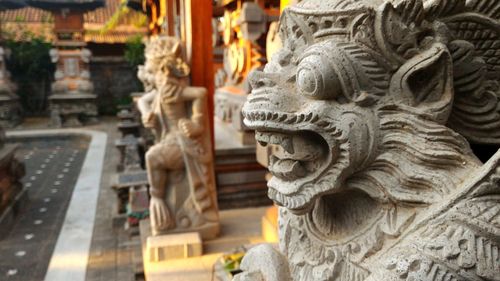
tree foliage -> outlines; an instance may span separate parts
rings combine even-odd
[[[143,64],[145,60],[144,55],[144,51],[145,47],[142,41],[142,36],[138,35],[139,36],[135,36],[128,39],[125,45],[125,50],[124,55],[125,59],[129,64],[135,68],[139,65]]]
[[[50,83],[52,79],[55,67],[50,58],[49,52],[52,47],[50,43],[46,42],[43,38],[37,37],[28,31],[22,37],[29,40],[18,42],[6,37],[5,44],[10,51],[10,56],[7,60],[7,67],[12,76],[12,80],[18,85],[18,89],[17,93],[20,97],[24,108],[27,113],[41,113],[45,108],[46,97],[50,91]]]

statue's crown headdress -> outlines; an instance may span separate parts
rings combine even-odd
[[[168,69],[171,74],[177,77],[185,77],[189,75],[190,69],[188,65],[184,61],[182,58],[181,42],[177,38],[173,37],[164,36],[160,36],[152,39],[146,44],[145,53],[145,58],[154,62],[160,64]]]
[[[443,77],[450,76],[451,86],[449,104],[453,108],[449,117],[447,106],[441,104],[436,109],[441,122],[448,120],[448,125],[469,139],[481,143],[491,143],[500,144],[500,83],[500,1],[496,0],[305,0],[284,10],[280,22],[280,36],[284,41],[284,46],[298,54],[310,53],[312,46],[323,41],[334,41],[323,45],[326,52],[335,53],[333,60],[335,65],[351,65],[357,76],[349,77],[340,73],[347,83],[350,78],[352,84],[373,85],[380,92],[390,92],[404,98],[409,89],[387,88],[380,81],[393,78],[406,68],[415,69],[411,65],[422,67],[428,75],[418,74],[429,80],[433,77],[428,70],[436,70],[431,64],[441,67]],[[413,96],[408,98],[425,101],[433,99],[432,89],[423,89],[422,96]],[[420,87],[427,82],[422,82],[414,85],[402,85],[402,87]],[[368,85],[359,89],[373,92]],[[341,62],[337,61],[341,56],[346,57]],[[446,86],[442,77],[440,86]],[[363,84],[363,75],[368,82]],[[435,60],[425,60],[426,56]]]

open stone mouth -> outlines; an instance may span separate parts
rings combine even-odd
[[[324,164],[328,149],[325,140],[317,134],[309,131],[290,133],[264,132],[257,131],[255,137],[260,144],[264,146],[271,145],[276,145],[269,160],[269,171],[276,177],[283,181],[288,182],[295,181],[301,179],[306,179],[313,176],[321,167]]]

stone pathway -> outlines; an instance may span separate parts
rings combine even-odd
[[[18,152],[18,156],[26,164],[26,175],[22,181],[28,192],[29,202],[24,211],[20,214],[7,237],[0,241],[0,280],[37,281],[43,279],[64,219],[68,205],[88,147],[88,140],[81,137],[66,137],[31,138],[20,139],[21,146]]]
[[[139,237],[131,237],[128,231],[124,230],[125,216],[117,217],[116,195],[111,186],[115,183],[117,172],[117,166],[119,162],[119,153],[114,144],[115,140],[119,138],[120,134],[117,129],[117,119],[101,119],[101,123],[97,126],[90,127],[90,129],[104,131],[108,134],[106,152],[97,209],[98,213],[96,217],[86,276],[87,281],[136,281],[134,262],[134,252],[140,251],[140,241]]]

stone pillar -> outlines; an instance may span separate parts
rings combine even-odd
[[[56,63],[55,81],[52,85],[52,93],[49,99],[51,120],[54,126],[81,126],[83,122],[87,123],[97,121],[98,113],[96,103],[96,96],[93,92],[94,88],[93,84],[90,79],[89,65],[91,53],[88,49],[82,48],[69,50],[63,49],[51,49],[52,62]]]
[[[19,124],[22,120],[22,108],[20,104],[19,97],[15,93],[17,88],[15,84],[11,81],[10,76],[10,72],[6,69],[6,65],[5,61],[6,59],[7,53],[6,49],[2,46],[0,46],[0,126],[8,128],[14,127]]]
[[[52,85],[52,93],[49,98],[50,106],[50,113],[52,124],[58,127],[65,126],[79,126],[85,123],[89,123],[96,122],[98,114],[96,103],[96,97],[93,84],[90,79],[90,72],[89,65],[91,56],[91,52],[85,48],[86,44],[84,40],[83,17],[84,10],[66,10],[54,10],[56,41],[54,42],[55,48],[50,53],[52,60],[56,65],[55,81]]]

